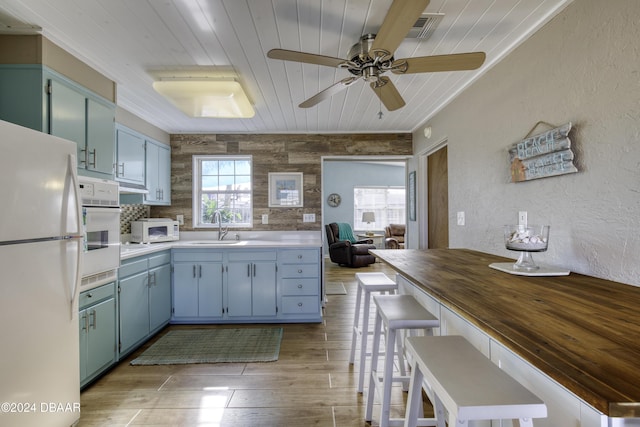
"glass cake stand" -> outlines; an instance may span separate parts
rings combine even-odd
[[[533,260],[532,253],[546,251],[548,246],[549,230],[550,226],[546,225],[541,226],[537,225],[506,225],[504,228],[505,249],[521,252],[517,261],[513,266],[514,270],[527,271],[534,271],[540,269]]]

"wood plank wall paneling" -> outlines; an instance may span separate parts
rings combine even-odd
[[[253,156],[254,203],[253,210],[254,230],[259,231],[300,230],[321,230],[323,223],[321,215],[322,204],[321,195],[321,157],[326,156],[351,156],[412,155],[412,134],[338,134],[316,135],[280,134],[175,134],[170,137],[172,150],[171,167],[171,206],[152,206],[151,217],[169,217],[174,218],[179,214],[184,215],[185,223],[181,230],[192,231],[192,156],[210,154],[220,155],[249,154]],[[304,172],[304,208],[268,208],[268,172]],[[316,223],[302,223],[302,213],[316,213]],[[261,224],[261,217],[264,213],[269,215],[269,224],[265,225]]]

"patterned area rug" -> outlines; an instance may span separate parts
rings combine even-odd
[[[345,295],[348,293],[347,292],[344,286],[343,282],[327,282],[326,285],[326,294],[329,295]]]
[[[283,328],[239,328],[237,329],[203,329],[173,330],[169,332],[152,345],[137,358],[132,361],[130,365],[148,365],[218,363],[268,362],[278,360],[280,345],[283,333]]]

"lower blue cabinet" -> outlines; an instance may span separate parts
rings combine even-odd
[[[80,369],[80,387],[84,386],[90,382],[115,363],[117,355],[116,330],[116,316],[115,283],[110,283],[81,293],[79,301]]]
[[[171,276],[170,253],[169,250],[122,261],[119,271],[118,295],[119,307],[119,355],[123,356],[135,349],[169,322],[171,315]]]

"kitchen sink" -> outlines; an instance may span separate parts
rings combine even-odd
[[[203,240],[201,241],[187,241],[181,243],[191,245],[245,245],[247,241],[231,240]]]

